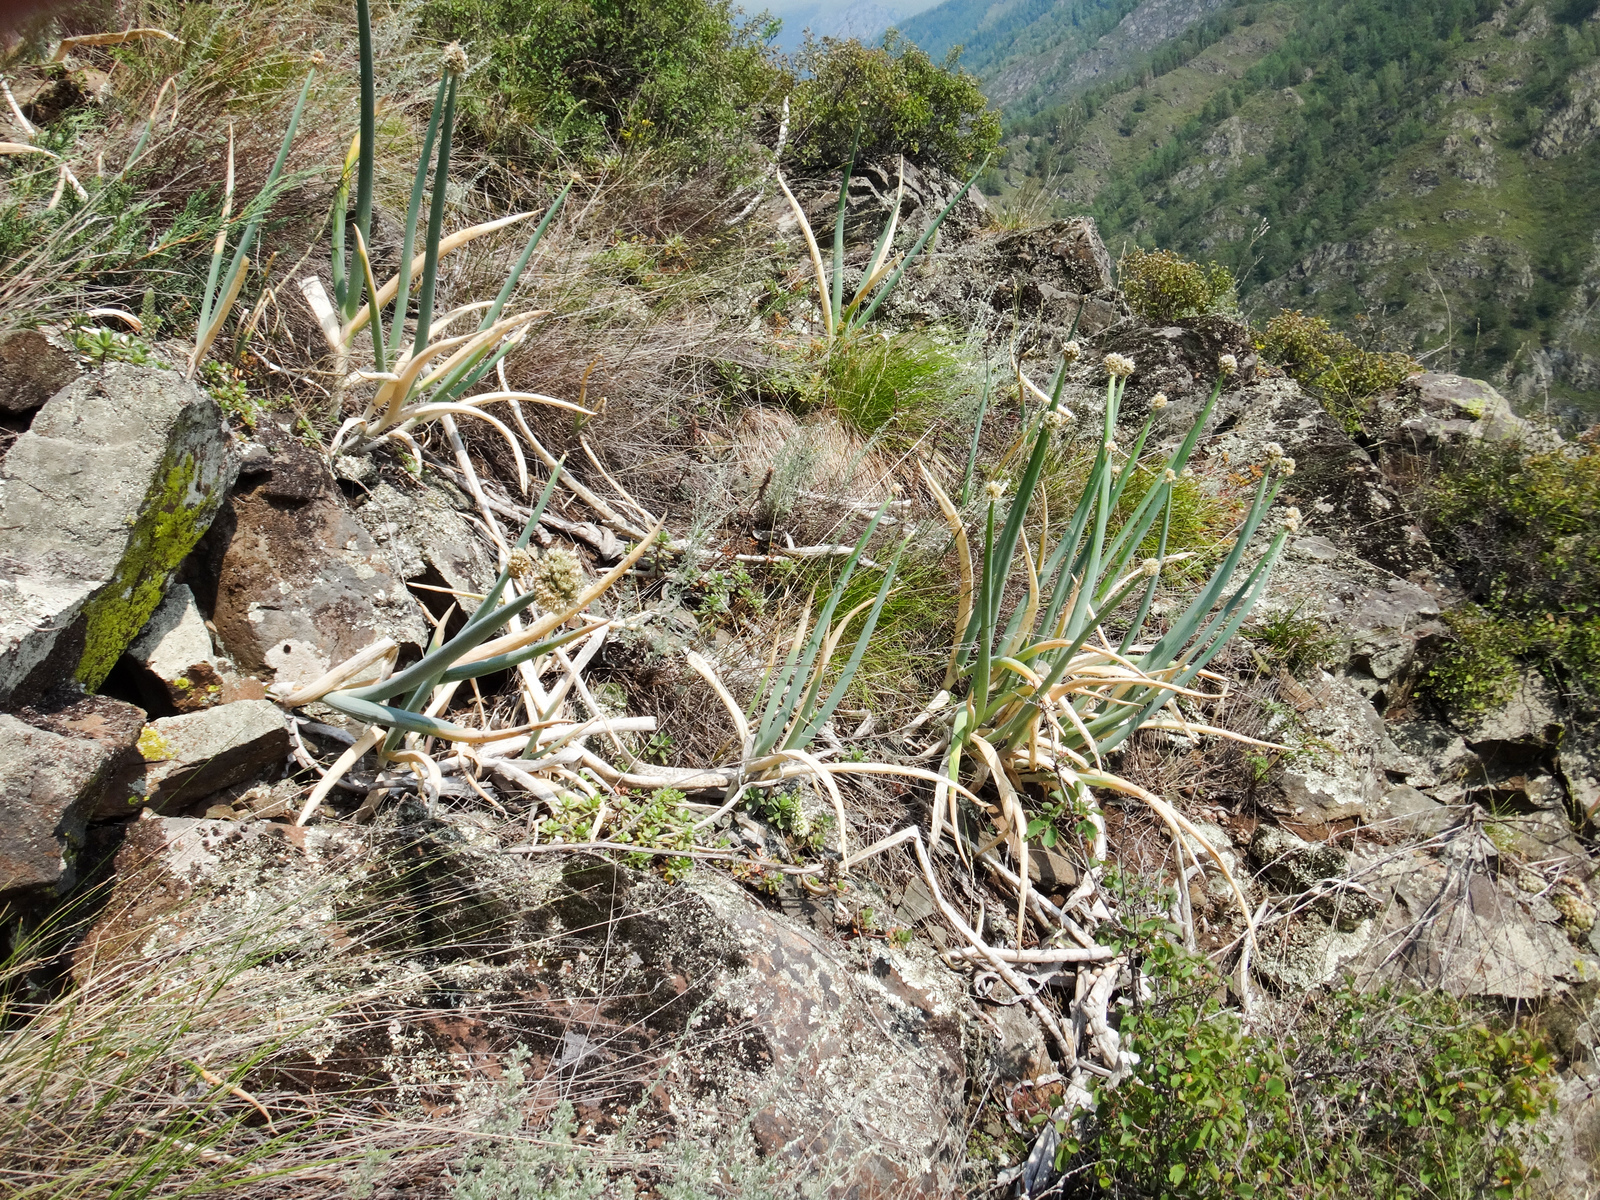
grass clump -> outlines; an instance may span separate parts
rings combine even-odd
[[[885,435],[894,443],[911,443],[957,408],[967,390],[964,385],[967,364],[953,348],[926,334],[912,333],[838,343],[828,358],[823,376],[841,420],[863,436]]]
[[[1229,310],[1234,307],[1235,279],[1227,267],[1214,262],[1206,266],[1187,260],[1168,250],[1146,251],[1135,247],[1123,256],[1118,265],[1119,278],[1125,297],[1136,315],[1149,324],[1165,325],[1178,318]]]
[[[1165,993],[1154,1004],[1123,1016],[1120,1035],[1141,1060],[1132,1079],[1099,1090],[1097,1110],[1079,1131],[1064,1130],[1057,1162],[1090,1178],[1098,1195],[1191,1197],[1312,1195],[1333,1197],[1514,1196],[1537,1174],[1528,1159],[1539,1138],[1531,1124],[1552,1105],[1554,1063],[1545,1045],[1523,1028],[1501,1028],[1450,996],[1340,987],[1309,996],[1291,1033],[1249,1027],[1217,1005],[1208,966],[1158,941],[1145,968]]]

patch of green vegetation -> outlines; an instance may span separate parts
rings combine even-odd
[[[1469,446],[1452,455],[1418,493],[1430,538],[1444,551],[1478,601],[1449,615],[1457,645],[1433,667],[1428,684],[1439,700],[1469,713],[1493,705],[1508,695],[1516,657],[1532,657],[1574,697],[1591,706],[1600,703],[1600,468],[1600,442],[1589,439],[1550,453],[1526,455],[1516,443]]]
[[[899,153],[963,177],[996,148],[1000,133],[1000,115],[989,109],[977,79],[959,68],[959,49],[952,50],[941,64],[890,29],[880,46],[868,47],[855,40],[808,40],[796,58],[791,117],[794,132],[785,156],[802,170],[830,170],[848,162],[860,128],[856,161],[862,163]]]
[[[844,423],[865,436],[881,436],[890,446],[908,446],[951,415],[970,393],[965,384],[967,365],[955,348],[927,333],[906,333],[895,335],[865,335],[836,343],[822,370],[825,387]]]
[[[1151,325],[1166,325],[1179,318],[1229,310],[1236,306],[1234,277],[1227,267],[1214,262],[1204,267],[1167,250],[1145,251],[1135,247],[1124,254],[1118,264],[1119,281],[1125,297],[1136,315]]]
[[[934,693],[946,667],[959,590],[953,571],[942,559],[920,553],[912,546],[901,560],[893,589],[886,598],[875,629],[850,688],[850,695],[879,715],[880,729],[887,713],[911,715]],[[836,610],[841,617],[874,598],[883,579],[878,571],[858,570],[847,585]],[[821,565],[806,565],[796,572],[791,591],[803,597],[802,588],[816,587],[819,596],[832,586],[838,562],[825,560]],[[840,645],[848,648],[856,633],[847,632]],[[852,622],[858,630],[866,610]]]
[[[684,793],[670,787],[653,790],[646,796],[629,792],[616,796],[587,795],[574,791],[563,792],[550,804],[551,814],[540,821],[543,839],[573,843],[589,842],[596,818],[605,814],[600,840],[663,850],[691,850],[695,847],[694,814],[682,807]],[[669,882],[679,882],[692,868],[693,860],[685,856],[625,853],[622,860],[634,868],[660,870]]]
[[[1132,1078],[1097,1092],[1098,1106],[1081,1131],[1065,1130],[1057,1164],[1083,1169],[1102,1194],[1184,1197],[1310,1195],[1335,1197],[1516,1196],[1534,1175],[1529,1153],[1540,1140],[1532,1123],[1553,1106],[1554,1064],[1549,1050],[1524,1028],[1505,1026],[1443,993],[1408,994],[1343,986],[1308,996],[1291,1031],[1254,1030],[1214,1000],[1222,985],[1208,965],[1156,939],[1143,968],[1158,988],[1154,1002],[1123,1015],[1120,1027],[1123,1047],[1141,1056]]]
[[[1296,676],[1309,669],[1315,670],[1330,659],[1339,639],[1322,621],[1312,615],[1303,615],[1303,602],[1291,608],[1283,608],[1258,617],[1245,627],[1246,635],[1263,645],[1269,662]]]
[[[1321,400],[1325,408],[1352,434],[1360,430],[1363,421],[1370,413],[1370,398],[1395,386],[1423,368],[1403,353],[1367,351],[1333,328],[1325,317],[1308,316],[1299,310],[1284,310],[1269,320],[1257,343],[1264,361],[1280,366]]]

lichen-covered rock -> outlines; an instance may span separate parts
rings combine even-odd
[[[180,712],[194,711],[221,701],[223,664],[214,653],[211,638],[190,586],[179,584],[170,588],[165,599],[128,650],[127,655],[165,702]]]
[[[135,746],[145,715],[132,705],[93,696],[52,712],[28,711],[26,721],[10,715],[0,716],[0,794],[5,797],[6,820],[0,824],[0,901],[49,900],[69,890],[78,879],[77,856],[83,846],[87,821],[113,786],[118,772],[137,757]]]
[[[0,339],[0,412],[14,415],[32,412],[77,378],[78,370],[70,352],[54,344],[41,330],[21,330]]]
[[[453,498],[444,486],[432,481],[408,486],[405,493],[386,481],[373,486],[354,512],[389,562],[395,576],[406,581],[419,581],[468,593],[485,593],[498,572],[482,541],[457,508]],[[452,597],[436,593],[441,615]],[[470,610],[471,600],[459,601]]]
[[[1117,328],[1097,347],[1097,351],[1118,352],[1135,362],[1135,373],[1129,377],[1125,408],[1126,416],[1142,419],[1149,409],[1145,401],[1159,391],[1171,399],[1198,393],[1207,395],[1221,373],[1220,362],[1224,355],[1233,355],[1238,367],[1226,386],[1233,388],[1250,383],[1256,374],[1257,356],[1249,327],[1225,316],[1207,315],[1176,320],[1170,325],[1158,327],[1131,325]]]
[[[1358,978],[1369,981],[1385,980],[1466,995],[1526,1001],[1562,993],[1575,983],[1600,976],[1600,964],[1568,936],[1565,917],[1542,891],[1526,892],[1509,873],[1494,870],[1496,847],[1475,824],[1466,823],[1442,835],[1443,846],[1433,853],[1419,849],[1403,852],[1374,847],[1352,855],[1352,871],[1373,893],[1386,897],[1386,907],[1370,947],[1355,969]]]
[[[140,733],[137,746],[143,761],[120,778],[116,792],[105,799],[98,816],[126,815],[142,806],[159,813],[169,813],[194,804],[209,794],[241,782],[287,756],[290,745],[283,712],[267,700],[245,700],[151,722]]]
[[[1533,430],[1528,422],[1515,414],[1508,401],[1491,385],[1483,381],[1444,373],[1425,373],[1411,377],[1390,396],[1382,397],[1378,404],[1378,424],[1385,433],[1418,452],[1432,452],[1448,445],[1474,441],[1527,441]]]
[[[417,649],[426,643],[427,633],[418,608],[388,557],[352,512],[322,458],[282,431],[262,432],[269,453],[254,455],[231,502],[231,523],[217,569],[217,589],[212,618],[224,647],[242,671],[258,672],[280,684],[305,683],[382,637],[392,637],[405,648]]]
[[[296,990],[314,979],[320,1005],[347,994],[348,1014],[296,1026],[270,1068],[277,1088],[322,1093],[356,1088],[393,1111],[425,1113],[442,1105],[467,1104],[518,1053],[525,1053],[523,1111],[534,1129],[561,1099],[571,1099],[582,1122],[604,1135],[631,1119],[635,1136],[685,1146],[723,1144],[729,1132],[837,1198],[951,1194],[965,1139],[964,1000],[959,980],[925,950],[833,941],[781,919],[719,873],[695,871],[680,886],[588,855],[509,855],[487,826],[469,817],[436,823],[409,808],[361,830],[152,818],[133,823],[119,857],[117,892],[77,959],[149,955],[240,920],[282,923],[295,949],[275,962],[283,1012],[294,1014],[308,1003]]]
[[[1022,339],[1023,349],[1052,357],[1076,325],[1076,336],[1087,338],[1103,332],[1128,316],[1126,304],[1116,287],[1110,258],[1091,218],[1075,218],[1030,230],[985,232],[915,263],[880,311],[880,317],[901,324],[945,323],[960,327],[980,323],[1007,340],[1014,334]]]
[[[1308,701],[1296,720],[1280,715],[1271,735],[1293,746],[1268,781],[1268,791],[1277,794],[1272,804],[1283,822],[1306,829],[1353,818],[1370,819],[1381,807],[1384,784],[1383,765],[1397,753],[1380,717],[1368,700],[1348,680],[1319,671],[1304,690]]]
[[[160,604],[172,572],[208,529],[233,479],[236,464],[217,404],[172,371],[110,362],[99,371],[79,379],[47,402],[10,450],[0,471],[0,705],[27,702],[71,679],[93,691]]]

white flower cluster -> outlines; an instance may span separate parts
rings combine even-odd
[[[1165,393],[1157,392],[1150,401],[1152,410],[1158,411],[1165,408],[1169,402],[1168,398]]]
[[[1279,461],[1278,465],[1280,472],[1284,477],[1292,476],[1295,472],[1296,466],[1296,462],[1293,457],[1285,456]]]
[[[1064,410],[1055,409],[1046,412],[1043,419],[1045,426],[1055,433],[1060,433],[1066,428],[1070,420],[1070,414]]]
[[[583,585],[583,570],[581,561],[574,551],[561,547],[555,547],[541,554],[532,569],[528,589],[533,592],[540,607],[548,613],[564,612],[577,598]]]
[[[1160,572],[1162,565],[1162,560],[1157,558],[1149,558],[1142,561],[1141,566],[1141,570],[1142,574],[1148,577],[1154,577]]]
[[[534,555],[522,547],[515,547],[510,552],[507,564],[511,578],[515,580],[521,585],[526,585],[531,578],[536,561]]]
[[[1164,473],[1164,481],[1169,484],[1173,484],[1177,481],[1178,477],[1177,473],[1171,468],[1167,468]]]
[[[1132,359],[1117,353],[1112,353],[1105,356],[1103,363],[1105,369],[1110,376],[1121,378],[1125,378],[1131,375],[1135,369],[1135,364]]]
[[[1062,349],[1062,354],[1065,361],[1069,363],[1077,361],[1081,357],[1082,349],[1079,343],[1075,340],[1070,340]]]
[[[1300,531],[1302,516],[1300,510],[1296,507],[1290,507],[1285,513],[1281,522],[1283,528],[1292,534],[1296,534]]]
[[[1218,363],[1220,371],[1225,375],[1231,375],[1237,372],[1238,366],[1237,359],[1232,353],[1221,355]]]
[[[985,485],[985,493],[990,502],[999,501],[1005,495],[1006,487],[1005,481],[998,479],[988,481]]]
[[[441,65],[446,72],[458,77],[466,73],[469,67],[469,59],[464,49],[459,42],[452,42],[443,51],[441,57]]]

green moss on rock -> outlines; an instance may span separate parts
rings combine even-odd
[[[193,452],[169,452],[130,532],[128,545],[113,579],[85,607],[85,646],[74,676],[89,692],[97,690],[127,646],[132,642],[160,604],[171,575],[208,528],[220,502],[220,489],[204,490],[199,484],[199,469]]]

